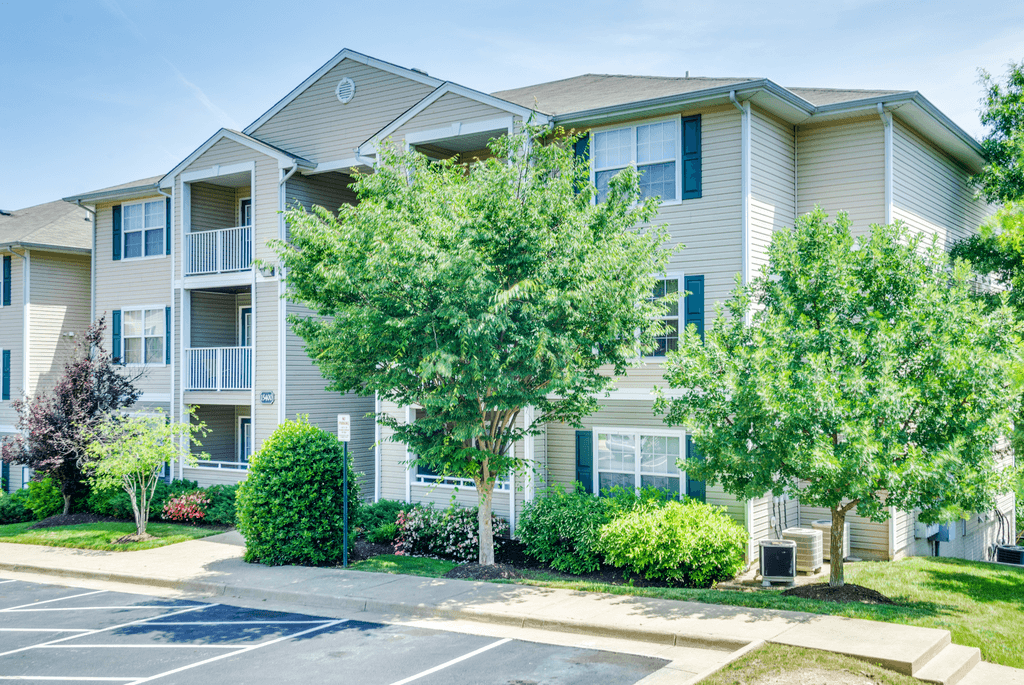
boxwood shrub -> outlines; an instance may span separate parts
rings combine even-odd
[[[6,524],[27,522],[34,519],[32,511],[26,505],[30,492],[26,489],[20,489],[8,494],[0,493],[0,524]]]
[[[245,561],[274,565],[293,564],[313,566],[334,565],[341,561],[343,553],[343,490],[342,485],[343,447],[336,437],[310,424],[304,416],[295,421],[287,421],[279,426],[250,460],[248,479],[239,486],[237,501],[238,528],[246,540]],[[349,487],[350,527],[356,518],[359,501],[356,474],[352,472],[350,459]]]
[[[664,580],[688,587],[708,588],[715,582],[733,578],[743,567],[747,532],[725,514],[724,509],[691,500],[683,502],[671,502],[661,507],[639,507],[603,525],[599,535],[599,545],[607,563],[651,580]]]
[[[597,548],[600,528],[611,520],[612,506],[608,498],[598,498],[587,494],[578,483],[574,492],[568,492],[558,487],[550,488],[540,497],[527,504],[517,526],[516,537],[526,545],[526,553],[556,570],[577,575],[595,571],[600,568],[600,554]]]
[[[64,499],[59,489],[49,476],[37,481],[30,481],[27,488],[28,497],[25,503],[26,507],[31,510],[35,519],[42,520],[63,513]]]

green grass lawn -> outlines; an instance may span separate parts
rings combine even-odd
[[[0,525],[0,542],[111,551],[133,551],[153,548],[205,537],[223,532],[223,529],[194,527],[185,525],[162,523],[149,523],[146,531],[157,539],[114,545],[113,541],[125,535],[135,534],[135,523],[108,522],[55,527],[29,530],[33,522],[13,524]]]
[[[862,677],[864,681],[884,685],[920,685],[921,681],[857,659],[827,652],[773,644],[769,644],[746,655],[703,681],[701,685],[739,685],[776,678],[775,682],[832,682],[844,677]],[[799,680],[795,677],[799,671],[810,671],[817,675]]]
[[[783,596],[779,589],[747,591],[647,588],[569,580],[556,574],[537,572],[517,583],[569,589],[747,607],[800,611],[898,623],[949,630],[956,644],[979,647],[986,661],[1024,669],[1024,641],[1019,637],[1024,629],[1024,569],[953,559],[917,557],[897,562],[860,562],[846,565],[846,581],[874,589],[899,602],[897,606],[836,603]],[[361,570],[441,576],[454,565],[449,562],[401,556],[382,556],[352,566]]]

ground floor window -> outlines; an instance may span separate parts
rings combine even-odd
[[[616,486],[638,488],[649,486],[667,491],[677,496],[684,494],[682,475],[677,463],[683,458],[684,433],[641,429],[595,429],[597,462],[596,485],[599,492]]]
[[[422,485],[441,486],[465,488],[474,488],[475,484],[469,479],[441,475],[421,464],[417,464],[413,471],[413,483]],[[494,487],[494,492],[508,492],[510,488],[510,480],[507,476],[496,480]],[[423,417],[425,411],[419,407],[410,412],[409,419],[416,420]],[[407,449],[407,456],[410,460],[415,458],[415,454]],[[514,445],[509,448],[514,451]]]

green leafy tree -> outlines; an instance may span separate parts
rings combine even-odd
[[[662,303],[650,300],[656,274],[664,271],[670,253],[662,248],[666,229],[645,226],[657,213],[656,199],[639,202],[638,174],[632,167],[616,175],[606,200],[595,204],[588,163],[573,155],[574,138],[531,131],[491,141],[492,159],[465,165],[452,161],[433,163],[423,156],[382,145],[375,174],[360,176],[354,186],[359,205],[342,207],[336,216],[322,208],[289,210],[291,244],[274,243],[287,274],[287,297],[310,308],[315,315],[291,317],[291,324],[334,391],[378,395],[383,401],[422,408],[422,417],[408,425],[385,414],[377,418],[416,454],[413,461],[441,474],[472,479],[479,497],[479,563],[493,564],[492,501],[495,480],[525,467],[521,454],[509,448],[550,420],[574,424],[597,408],[596,396],[654,345]],[[524,426],[518,421],[528,405],[537,409],[533,422]]]
[[[687,426],[707,461],[687,467],[742,499],[793,491],[808,505],[828,508],[832,514],[831,559],[842,560],[841,535],[848,511],[883,522],[891,505],[905,511],[919,509],[922,521],[939,521],[993,508],[997,494],[1008,491],[1009,470],[999,470],[997,448],[1019,399],[1011,383],[1012,363],[1005,352],[1017,349],[1019,329],[1006,305],[991,309],[971,295],[971,272],[964,262],[950,263],[941,249],[927,247],[901,225],[873,226],[869,236],[853,239],[845,213],[831,224],[821,209],[798,219],[794,230],[776,232],[769,250],[769,262],[747,288],[739,285],[702,343],[694,328],[686,331],[677,354],[668,356],[666,377],[683,396],[656,402],[670,424]],[[830,585],[844,584],[842,561],[831,565]]]
[[[206,435],[205,423],[171,423],[163,416],[129,416],[109,414],[92,429],[88,449],[90,460],[83,465],[95,489],[121,487],[129,496],[136,524],[136,536],[145,537],[150,510],[150,501],[154,495],[163,465],[181,459],[190,466],[196,466],[197,456],[191,453],[191,444],[199,445],[197,438]],[[197,458],[209,458],[204,453]]]
[[[981,123],[989,128],[982,142],[987,161],[985,168],[976,178],[981,194],[990,202],[1008,202],[1024,200],[1024,60],[1020,63],[1010,63],[1007,70],[1005,83],[1001,83],[984,70],[980,72],[985,94],[982,100]]]

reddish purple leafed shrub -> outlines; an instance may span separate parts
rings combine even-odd
[[[192,491],[168,500],[163,509],[162,518],[185,523],[198,523],[206,517],[208,508],[211,502],[210,498],[201,491]]]

